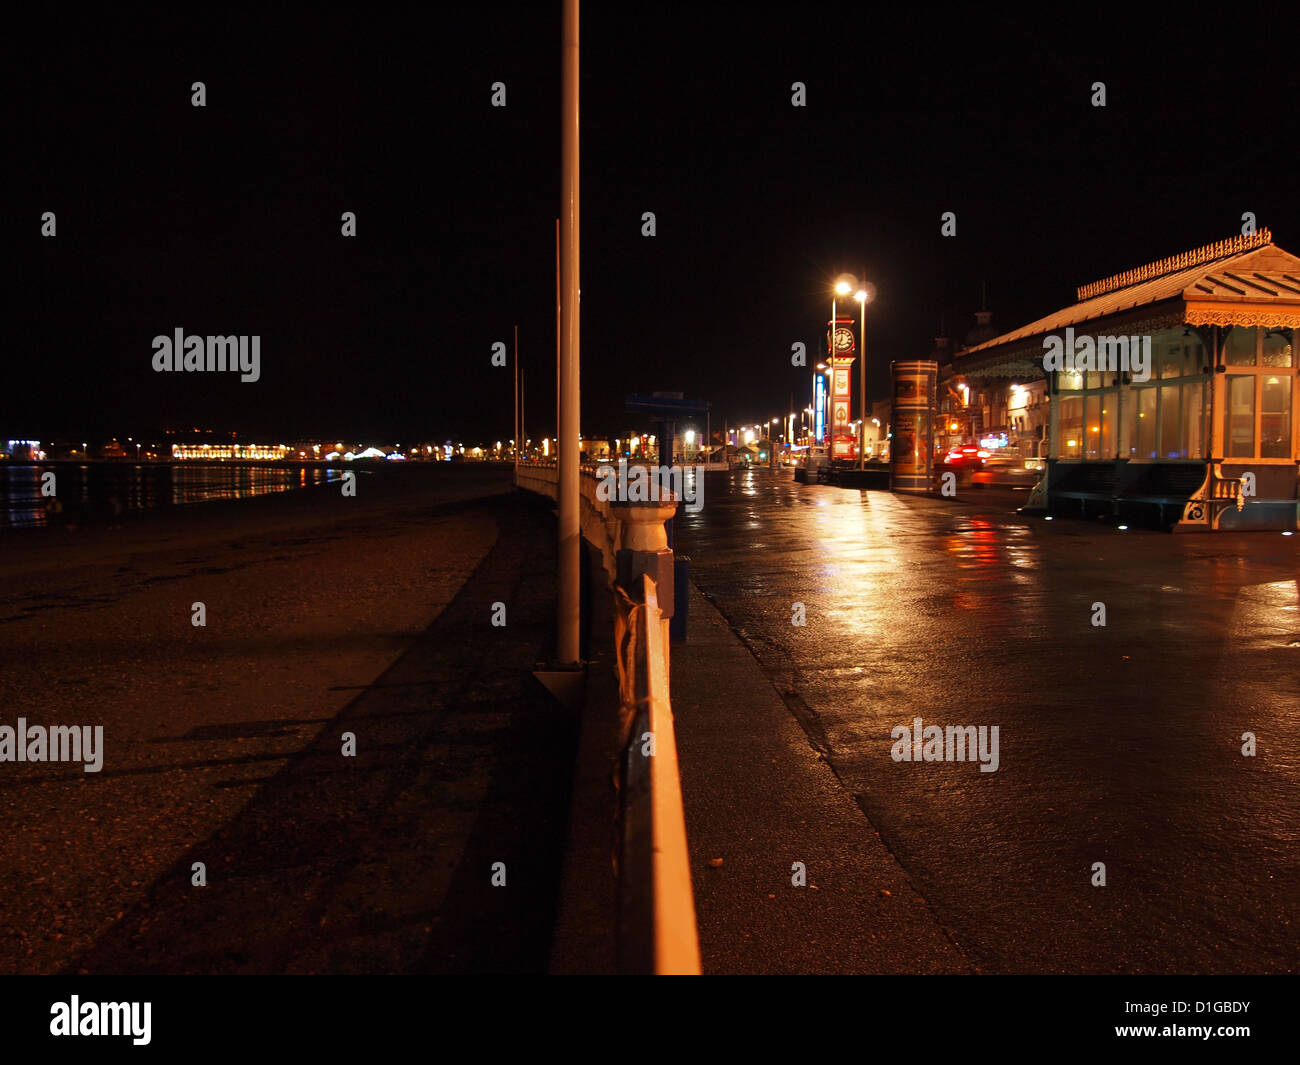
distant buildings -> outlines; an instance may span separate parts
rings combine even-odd
[[[178,461],[258,460],[282,460],[290,456],[288,445],[242,444],[204,444],[173,444],[172,449],[172,459]]]

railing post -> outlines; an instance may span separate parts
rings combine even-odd
[[[609,509],[622,525],[621,541],[617,555],[618,584],[630,592],[638,576],[648,575],[657,587],[662,616],[671,618],[674,599],[673,552],[669,547],[664,523],[675,514],[678,500],[672,497],[655,502],[643,503],[612,503]]]

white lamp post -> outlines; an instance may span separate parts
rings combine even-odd
[[[859,287],[854,297],[861,304],[861,324],[859,337],[860,387],[861,398],[860,402],[861,424],[859,443],[860,470],[865,470],[865,426],[867,417],[866,400],[865,323],[866,304],[875,297],[875,286],[869,283]]]

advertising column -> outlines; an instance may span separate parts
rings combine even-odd
[[[892,362],[893,388],[893,402],[891,455],[891,489],[898,492],[927,493],[931,491],[933,472],[933,424],[938,363],[926,360]]]

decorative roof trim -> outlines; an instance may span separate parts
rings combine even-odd
[[[1151,263],[1078,288],[1077,293],[1079,302],[1141,282],[1159,277],[1203,263],[1210,262],[1270,244],[1272,239],[1269,228],[1263,228],[1250,235],[1240,235],[1213,243],[1197,249]]]
[[[1264,310],[1248,307],[1216,306],[1212,308],[1197,304],[1189,304],[1184,315],[1185,324],[1199,326],[1236,326],[1272,328],[1300,328],[1300,309],[1285,311]]]

